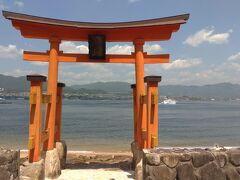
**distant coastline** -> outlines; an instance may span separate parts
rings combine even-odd
[[[159,90],[160,99],[168,98],[172,98],[178,100],[202,101],[223,100],[240,100],[240,84],[222,83],[217,84],[198,86],[171,85],[160,85]],[[125,82],[98,82],[89,84],[66,86],[64,89],[64,98],[71,99],[94,100],[128,100],[132,99],[130,83]],[[28,99],[29,93],[29,82],[27,82],[25,76],[19,77],[14,77],[2,75],[0,73],[0,98],[11,99]],[[43,88],[46,90],[46,83]]]

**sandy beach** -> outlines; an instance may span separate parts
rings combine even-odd
[[[57,180],[96,180],[133,180],[133,172],[131,171],[122,171],[99,169],[89,169],[79,170],[65,169],[67,170],[62,170],[62,174],[61,175]]]
[[[131,164],[132,156],[131,152],[104,152],[82,151],[69,151],[67,155],[67,160],[66,169],[62,170],[61,175],[56,180],[70,180],[68,179],[75,180],[121,180],[134,179],[134,171],[131,170]],[[27,160],[27,151],[21,151],[21,158],[22,162]]]

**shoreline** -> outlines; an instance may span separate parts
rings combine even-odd
[[[132,157],[132,152],[130,151],[121,151],[115,152],[117,151],[112,152],[100,151],[80,151],[70,150],[68,151],[67,152],[67,156],[71,157],[74,156],[125,156]],[[28,150],[24,149],[23,149],[21,150],[20,151],[20,158],[26,158],[28,155]]]
[[[67,155],[84,155],[88,156],[99,155],[105,155],[125,156],[132,156],[132,152],[130,151],[95,151],[82,150],[84,151],[76,150],[68,150],[67,153]],[[180,147],[182,146],[174,147],[167,146],[163,147],[158,147],[155,149],[222,149],[222,148],[226,149],[239,148],[239,146],[188,146]],[[26,157],[28,154],[28,150],[26,149],[20,149],[20,156],[22,157]]]

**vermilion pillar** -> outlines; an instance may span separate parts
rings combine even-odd
[[[144,79],[147,84],[147,148],[153,148],[157,146],[158,144],[158,84],[161,80],[161,76],[148,76],[144,78]]]
[[[138,148],[140,148],[141,149],[146,147],[146,106],[145,102],[140,99],[144,99],[145,95],[144,76],[144,54],[143,50],[144,40],[142,39],[138,39],[134,41],[136,61],[135,65],[136,81],[136,99],[137,119],[137,130]]]
[[[49,40],[50,44],[49,62],[48,73],[48,83],[47,92],[50,96],[51,94],[51,103],[47,104],[46,113],[46,123],[45,130],[49,130],[49,138],[44,144],[44,150],[52,150],[55,146],[55,141],[54,143],[55,137],[55,126],[56,116],[57,96],[57,92],[58,72],[58,59],[59,49],[59,45],[61,41],[58,38],[54,37]]]
[[[137,85],[133,84],[131,86],[133,94],[133,110],[134,124],[134,142],[138,143],[137,142],[137,116],[136,101],[136,86]]]
[[[29,129],[28,152],[29,162],[32,163],[32,162],[36,162],[40,160],[41,152],[41,143],[42,123],[42,83],[47,80],[45,76],[37,75],[27,75],[27,80],[31,82],[30,89],[30,97],[29,95],[30,112]]]
[[[61,119],[62,115],[62,97],[63,87],[65,87],[65,84],[63,83],[58,83],[57,86],[57,109],[56,113],[57,111],[56,116],[56,125],[55,142],[60,142],[61,138],[61,131],[62,117]]]

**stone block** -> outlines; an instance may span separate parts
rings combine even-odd
[[[237,170],[237,171],[240,175],[240,167],[239,167],[235,169]]]
[[[4,180],[13,179],[11,180],[19,179],[19,175],[20,157],[20,151],[18,150],[13,150],[0,148],[0,180]]]
[[[208,163],[209,162],[214,160],[214,158],[212,154],[206,151],[198,151],[200,152],[196,152],[192,153],[192,159],[194,167],[196,167],[197,168],[202,166]]]
[[[149,171],[149,176],[147,178],[153,179],[156,180],[175,180],[176,178],[176,169],[172,169],[167,167],[168,166],[162,165],[160,166],[150,166],[148,167]]]
[[[226,176],[222,169],[217,167],[217,164],[215,162],[211,162],[203,166],[199,169],[199,176],[201,180],[226,180]]]
[[[50,150],[46,152],[45,159],[45,177],[54,179],[55,178],[56,178],[61,175],[61,170],[60,161],[57,150],[55,147],[53,150]]]
[[[2,167],[0,167],[0,180],[9,180],[11,176],[11,175],[7,169]]]
[[[140,150],[136,150],[136,160],[135,175],[135,179],[139,180],[143,180],[143,152]]]
[[[174,148],[173,149],[167,148],[153,148],[155,149],[144,150],[144,160],[143,158],[144,166],[143,172],[144,174],[144,179],[163,179],[186,180],[240,180],[240,148],[224,149],[213,149],[209,148],[205,149],[201,148],[188,149]],[[160,161],[159,163],[158,154],[160,157]]]
[[[10,163],[15,160],[18,160],[20,152],[19,151],[19,150],[16,151],[8,149],[2,149],[1,147],[0,152],[0,165],[4,165]]]
[[[155,180],[151,177],[149,175],[146,179],[145,177],[145,180]]]
[[[225,170],[227,178],[227,180],[240,180],[240,176],[238,172],[235,167],[231,166],[227,166]]]
[[[179,157],[179,160],[182,162],[190,161],[192,158],[193,157],[189,154],[187,153],[183,153],[185,154],[181,154]]]
[[[132,142],[131,145],[131,150],[133,155],[132,166],[132,170],[134,170],[136,166],[137,156],[137,144],[134,142]]]
[[[173,153],[167,153],[162,155],[161,156],[161,161],[166,165],[171,168],[172,168],[176,167],[179,161],[179,156],[177,154]]]
[[[65,142],[66,141],[62,141],[60,142],[56,142],[56,148],[59,156],[61,169],[65,169],[67,154],[67,146]]]
[[[190,163],[186,163],[178,165],[177,170],[177,179],[180,180],[196,180],[196,177],[194,173],[194,169],[192,164]]]
[[[219,166],[219,167],[223,168],[227,163],[228,160],[227,157],[226,153],[220,152],[213,152],[214,155],[217,163]]]
[[[20,167],[20,178],[22,179],[39,180],[44,180],[45,176],[44,169],[44,161],[42,158],[40,161],[32,163],[25,162],[23,166]]]
[[[240,150],[236,149],[237,150],[230,150],[228,153],[229,158],[231,163],[236,166],[240,166]]]
[[[145,159],[146,157],[147,164],[152,165],[160,165],[161,160],[160,159],[160,155],[155,153],[149,153],[151,154],[146,154]]]

